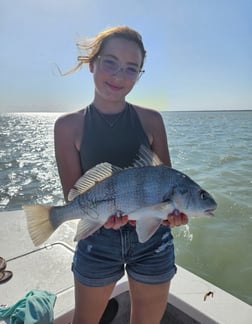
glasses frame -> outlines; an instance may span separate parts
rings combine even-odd
[[[108,56],[107,57],[108,58],[115,61],[118,65],[118,69],[115,71],[109,71],[102,67],[102,59],[106,57],[107,56],[103,55],[96,56],[99,61],[99,68],[101,68],[103,72],[107,73],[111,75],[116,75],[120,72],[122,72],[125,79],[132,81],[136,81],[140,79],[140,78],[145,72],[145,70],[139,69],[138,75],[137,76],[133,78],[129,77],[130,76],[126,74],[126,69],[129,67],[122,67],[122,64],[116,58]]]

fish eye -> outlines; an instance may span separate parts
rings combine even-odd
[[[200,198],[203,200],[207,199],[208,197],[207,193],[203,190],[201,190],[200,193]]]

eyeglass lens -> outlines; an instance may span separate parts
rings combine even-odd
[[[136,67],[129,65],[124,68],[122,68],[119,62],[113,58],[107,57],[100,57],[100,65],[104,72],[111,74],[116,74],[120,71],[122,71],[127,79],[136,79],[141,71]]]

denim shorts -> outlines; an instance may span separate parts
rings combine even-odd
[[[78,242],[75,253],[72,266],[72,270],[76,279],[81,283],[88,286],[100,287],[116,282],[123,276],[126,268],[128,276],[137,281],[147,284],[158,284],[170,281],[176,272],[174,252],[173,238],[169,227],[161,225],[155,234],[146,243],[140,243],[134,226],[127,224],[118,230],[106,229],[103,227],[87,238]]]

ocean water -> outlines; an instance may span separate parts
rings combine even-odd
[[[252,305],[252,150],[252,111],[209,111],[205,112],[162,112],[166,128],[173,167],[187,174],[213,195],[219,205],[213,218],[190,219],[188,226],[182,226],[173,229],[177,264],[200,276],[248,303]],[[55,121],[59,113],[10,113],[0,115],[0,211],[7,211],[20,209],[23,204],[39,203],[46,204],[63,204],[63,198],[54,158],[53,127]]]

